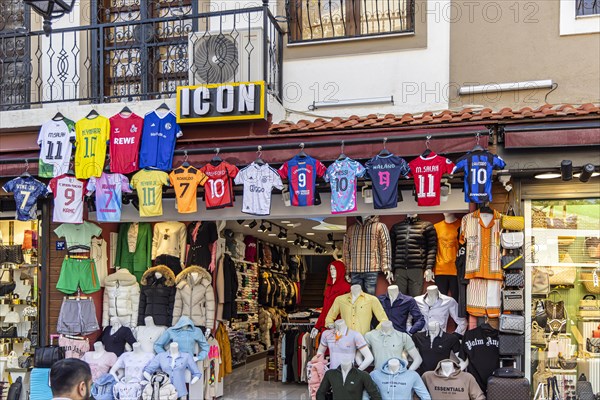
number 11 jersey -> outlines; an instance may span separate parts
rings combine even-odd
[[[75,125],[73,121],[64,118],[60,120],[50,120],[45,122],[41,127],[37,142],[40,147],[39,166],[38,176],[45,178],[53,178],[68,172],[72,150],[71,139],[75,139]]]
[[[417,195],[417,200],[418,206],[436,206],[440,205],[441,178],[445,174],[450,174],[455,166],[451,160],[431,152],[428,157],[420,156],[410,162],[409,165],[411,173],[414,177]]]

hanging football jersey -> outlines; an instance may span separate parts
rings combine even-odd
[[[38,177],[51,178],[67,173],[69,167],[72,150],[71,140],[75,138],[75,123],[68,119],[64,118],[60,120],[51,120],[47,121],[41,126],[37,142],[40,147],[39,166]]]
[[[357,207],[356,196],[357,178],[364,176],[366,170],[359,162],[346,157],[345,159],[336,161],[327,168],[324,178],[326,182],[330,182],[331,188],[331,206],[332,214],[336,214],[356,211]]]
[[[398,189],[398,182],[401,176],[405,177],[411,172],[407,162],[402,158],[396,155],[391,154],[387,156],[381,156],[377,155],[367,162],[366,167],[368,175],[372,181],[373,187],[373,203],[375,209],[383,209],[396,208],[398,202],[403,200],[401,192]]]
[[[215,162],[211,162],[202,167],[201,170],[208,178],[205,184],[205,200],[207,209],[215,209],[229,207],[233,206],[234,196],[232,179],[236,177],[239,171],[237,167],[226,162],[226,161]]]
[[[494,169],[501,169],[505,167],[505,162],[498,156],[484,150],[480,151],[470,152],[461,157],[457,162],[452,173],[464,171],[464,184],[465,202],[483,203],[492,201],[492,174]]]
[[[271,206],[271,195],[273,187],[282,190],[283,184],[277,171],[267,164],[259,165],[254,162],[241,170],[239,172],[235,178],[235,184],[240,184],[244,186],[243,197],[242,212],[255,215],[269,215]]]
[[[83,221],[83,210],[85,191],[85,182],[69,175],[61,175],[50,180],[48,187],[49,191],[53,194],[54,199],[53,222],[81,224]]]
[[[139,201],[139,212],[141,217],[159,216],[163,214],[162,203],[162,186],[169,186],[169,180],[168,176],[165,172],[156,170],[146,170],[144,169],[137,172],[132,178],[130,184],[131,188],[135,189],[137,193]]]
[[[317,160],[309,156],[301,156],[297,155],[282,165],[279,170],[279,173],[282,178],[287,178],[290,186],[291,202],[292,206],[314,206],[316,178],[321,177],[326,173],[326,168],[324,164]]]
[[[146,114],[144,118],[143,128],[140,151],[139,168],[153,167],[165,171],[171,170],[173,155],[177,138],[182,137],[182,132],[176,121],[176,117],[174,113],[170,111],[161,117],[155,110]]]
[[[181,166],[172,171],[169,175],[170,183],[174,187],[176,198],[177,209],[179,213],[193,213],[197,211],[197,187],[205,184],[208,178],[202,171],[192,166],[185,167]]]
[[[93,119],[83,118],[75,123],[76,135],[75,175],[79,179],[87,179],[92,176],[99,177],[102,173],[104,167],[107,145],[110,133],[110,123],[108,118],[101,116],[97,116]]]
[[[132,193],[132,191],[129,185],[129,181],[127,177],[118,173],[111,174],[103,173],[100,178],[93,177],[88,181],[87,190],[90,194],[95,191],[96,215],[97,221],[102,222],[119,222],[121,218],[122,200],[122,192]]]
[[[455,166],[451,160],[431,152],[427,157],[420,156],[413,160],[409,163],[410,171],[414,178],[417,196],[417,202],[419,206],[436,206],[440,204],[441,179],[444,174],[450,174]]]
[[[110,136],[110,169],[112,173],[128,174],[137,171],[139,168],[138,163],[140,147],[140,142],[144,119],[136,114],[132,113],[128,116],[124,116],[119,113],[110,118],[110,125],[111,129]]]
[[[48,193],[46,186],[41,182],[30,176],[26,177],[18,177],[6,183],[2,188],[7,192],[12,192],[13,194],[16,205],[16,219],[22,221],[27,221],[37,219],[37,199],[42,196],[44,196]]]

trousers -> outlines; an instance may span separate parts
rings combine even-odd
[[[401,293],[409,296],[414,297],[421,295],[423,290],[424,272],[422,269],[418,268],[404,269],[406,268],[397,268],[394,272],[394,277],[396,285],[398,286]]]
[[[354,271],[351,275],[351,285],[360,285],[365,293],[372,294],[370,295],[375,295],[376,285],[378,276],[378,272],[372,272],[354,273]]]

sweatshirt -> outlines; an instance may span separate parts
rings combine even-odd
[[[379,389],[382,400],[413,400],[413,390],[420,400],[432,400],[429,394],[426,387],[418,373],[414,371],[407,370],[407,361],[397,358],[391,358],[400,361],[400,368],[395,372],[391,372],[387,361],[380,370],[375,370],[370,373],[372,379]]]
[[[369,374],[354,367],[348,373],[344,382],[341,366],[337,367],[339,368],[328,370],[325,374],[316,395],[316,400],[325,400],[327,391],[332,388],[333,394],[333,400],[362,400],[363,390],[366,390],[371,400],[383,400],[377,387],[374,383]]]
[[[437,368],[433,371],[428,371],[423,374],[423,379],[434,400],[485,400],[485,396],[474,377],[468,372],[461,371],[458,363],[449,359],[439,361]],[[441,364],[445,362],[452,362],[454,365],[454,371],[449,377],[443,376]]]

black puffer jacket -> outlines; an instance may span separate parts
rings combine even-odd
[[[153,316],[155,325],[171,326],[176,291],[174,274],[171,269],[165,266],[157,266],[147,270],[143,275],[140,284],[140,296],[138,318],[138,325],[145,325],[144,318],[148,316]],[[156,273],[162,274],[161,278],[156,277]]]
[[[426,269],[430,269],[434,267],[436,259],[437,249],[437,235],[433,224],[416,218],[406,218],[408,219],[394,225],[390,230],[390,237],[392,245],[392,266],[394,270],[398,268],[413,269],[411,268]]]

